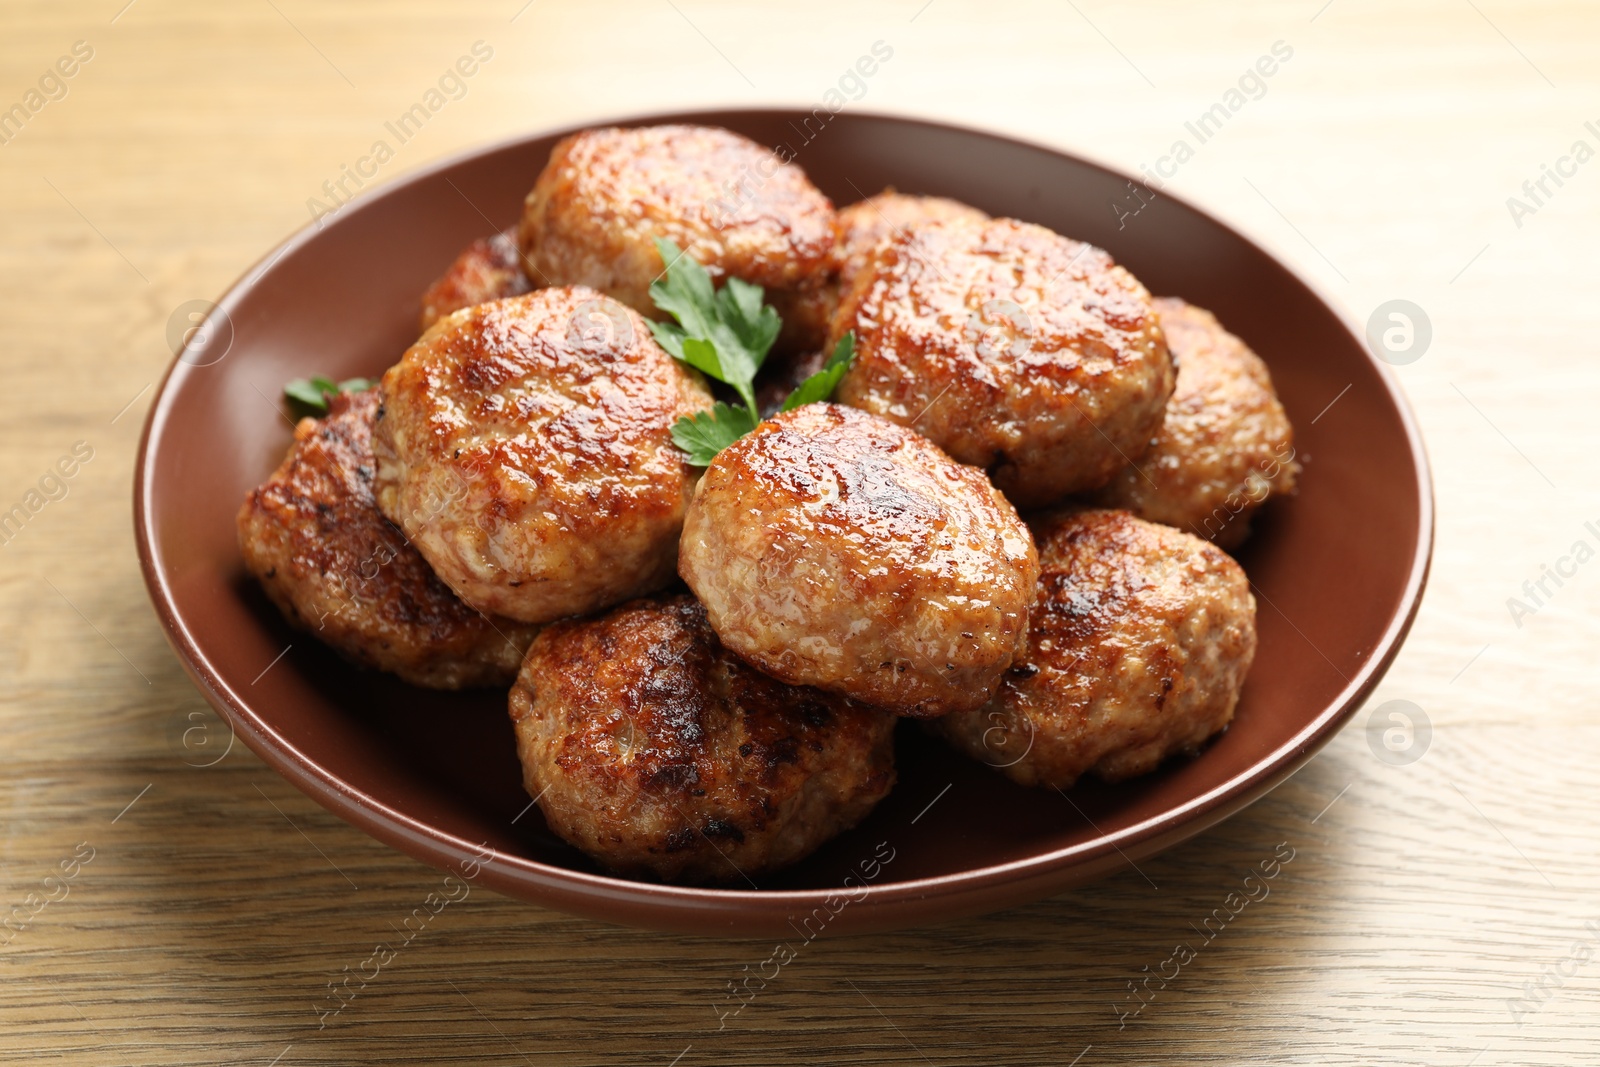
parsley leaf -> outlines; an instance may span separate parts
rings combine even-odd
[[[762,287],[731,276],[722,289],[717,292],[717,304],[720,318],[733,333],[746,350],[752,354],[752,379],[781,331],[781,320],[775,308],[763,302],[764,292]]]
[[[283,392],[295,417],[315,417],[326,415],[329,409],[328,398],[341,393],[360,392],[370,388],[375,384],[372,380],[364,378],[354,378],[338,382],[322,374],[307,379],[303,378],[293,379],[285,385]]]
[[[720,290],[715,289],[708,271],[669,239],[657,238],[655,244],[666,266],[663,274],[648,289],[656,306],[672,315],[676,322],[650,323],[657,341],[672,355],[733,388],[753,416],[756,410],[753,382],[782,326],[776,310],[763,302],[764,288],[731,276]]]
[[[671,428],[671,435],[675,444],[688,454],[690,464],[707,467],[720,451],[755,428],[757,420],[748,409],[735,407],[718,400],[711,411],[680,417]]]
[[[832,393],[854,360],[854,333],[850,330],[838,343],[822,370],[810,376],[792,391],[781,406],[780,412],[786,412],[802,405],[826,400]]]
[[[781,320],[775,308],[764,303],[764,288],[731,276],[719,290],[704,267],[669,239],[657,238],[654,242],[666,268],[649,290],[653,303],[676,320],[648,323],[657,342],[674,357],[734,389],[744,405],[740,408],[718,400],[711,411],[679,418],[670,429],[674,443],[688,454],[691,464],[707,467],[719,451],[754,429],[760,420],[754,393],[754,381],[781,329]],[[823,369],[796,388],[784,402],[783,411],[828,398],[855,356],[853,332],[841,340]]]

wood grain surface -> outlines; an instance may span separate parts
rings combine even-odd
[[[1580,539],[1600,548],[1593,398],[1600,394],[1600,159],[1600,11],[1576,0],[1301,0],[1245,5],[945,0],[749,5],[728,0],[344,2],[150,0],[6,1],[0,38],[0,110],[21,103],[27,120],[0,145],[0,298],[15,332],[4,348],[0,512],[37,490],[46,502],[0,549],[0,904],[29,918],[0,934],[0,1061],[99,1064],[697,1064],[701,1063],[1158,1064],[1571,1064],[1600,1062],[1600,725],[1595,722],[1600,564],[1569,557]],[[477,40],[494,55],[372,181],[380,184],[448,153],[544,127],[650,109],[732,103],[815,104],[880,39],[894,52],[847,106],[946,118],[1054,143],[1132,170],[1150,164],[1278,41],[1294,54],[1172,178],[1172,186],[1298,262],[1361,321],[1390,299],[1414,301],[1432,324],[1422,356],[1397,370],[1426,430],[1441,506],[1433,580],[1412,637],[1371,704],[1411,700],[1432,724],[1421,758],[1393,766],[1370,748],[1367,710],[1298,776],[1238,818],[1106,882],[1004,914],[905,933],[812,943],[739,1015],[718,1024],[728,985],[769,956],[771,945],[640,933],[570,918],[476,890],[441,913],[338,1015],[318,1025],[329,982],[362,964],[442,876],[362,835],[296,792],[223,732],[165,644],[139,576],[130,530],[130,479],[140,424],[170,353],[169,320],[189,301],[211,297],[309,217],[307,203]],[[1192,929],[1279,849],[1293,849],[1269,893],[1203,944]],[[1549,566],[1566,572],[1533,602],[1522,589]],[[47,476],[75,447],[93,454],[60,481]]]

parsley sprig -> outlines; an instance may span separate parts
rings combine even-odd
[[[782,327],[777,310],[763,302],[764,288],[731,276],[720,290],[715,288],[708,272],[669,239],[657,238],[655,244],[667,269],[648,289],[654,303],[676,321],[649,323],[657,342],[673,356],[732,388],[743,403],[741,408],[719,400],[710,411],[678,418],[670,431],[675,444],[688,453],[691,464],[705,467],[724,448],[754,429],[760,420],[754,392],[755,379]],[[822,370],[806,379],[787,396],[781,411],[828,398],[855,356],[853,332],[841,339]]]
[[[338,394],[364,391],[374,385],[373,381],[365,378],[353,378],[338,382],[326,376],[319,375],[308,378],[293,379],[285,385],[283,391],[296,418],[327,415],[329,409],[329,399]]]

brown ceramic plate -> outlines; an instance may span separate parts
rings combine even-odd
[[[246,274],[168,372],[145,427],[134,486],[137,535],[146,583],[172,644],[202,692],[255,752],[316,801],[374,836],[434,865],[461,867],[486,843],[496,854],[477,877],[499,891],[557,909],[627,924],[734,935],[880,930],[987,911],[1059,892],[1180,842],[1255,801],[1301,766],[1337,731],[1379,681],[1409,628],[1424,586],[1433,536],[1431,491],[1421,437],[1392,377],[1366,350],[1359,332],[1293,271],[1216,219],[1164,193],[1119,228],[1109,202],[1126,196],[1125,176],[1056,151],[973,130],[892,117],[840,113],[821,127],[808,111],[752,110],[648,116],[631,123],[688,122],[726,126],[767,144],[787,143],[812,179],[840,204],[884,188],[954,197],[993,213],[1029,220],[1107,248],[1152,290],[1207,306],[1266,359],[1296,428],[1305,470],[1299,497],[1269,506],[1241,557],[1258,593],[1260,649],[1232,727],[1199,757],[1115,787],[1084,783],[1069,795],[1026,790],[906,728],[899,739],[899,786],[865,823],[758,889],[671,888],[609,877],[550,834],[522,791],[504,693],[437,694],[354,668],[285,624],[244,573],[235,540],[235,508],[281,459],[291,432],[276,400],[286,380],[320,371],[343,377],[380,375],[415,338],[418,295],[468,241],[516,221],[524,195],[563,131],[522,139],[439,164],[363,198],[295,236]],[[836,892],[853,871],[848,899]]]

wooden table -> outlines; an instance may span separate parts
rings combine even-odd
[[[1595,724],[1600,564],[1581,565],[1530,614],[1515,619],[1506,602],[1600,523],[1595,475],[1600,161],[1559,163],[1578,139],[1600,149],[1600,14],[1581,2],[1300,0],[1232,7],[1166,3],[811,2],[783,12],[717,0],[558,5],[551,0],[356,3],[10,0],[0,41],[0,106],[41,104],[0,148],[6,238],[0,256],[7,322],[0,511],[25,498],[64,454],[93,452],[0,552],[3,904],[42,908],[0,948],[0,1060],[110,1064],[679,1063],[1068,1063],[1567,1064],[1600,1060],[1600,725]],[[1392,767],[1369,751],[1365,712],[1305,770],[1253,809],[1142,868],[1048,902],[930,930],[816,943],[725,1029],[714,1012],[725,986],[770,946],[642,933],[581,921],[478,891],[451,909],[321,1031],[312,1004],[436,884],[439,875],[328,816],[239,746],[208,767],[194,748],[220,729],[164,644],[133,555],[128,492],[139,426],[170,353],[169,318],[184,302],[212,296],[308,217],[307,203],[477,40],[494,56],[376,178],[383,182],[449,152],[542,127],[647,109],[722,103],[815,103],[880,39],[894,51],[850,107],[931,115],[1019,133],[1135,169],[1156,159],[1276,41],[1294,55],[1173,180],[1174,186],[1299,262],[1360,319],[1391,298],[1415,301],[1432,321],[1431,347],[1399,372],[1428,435],[1441,509],[1433,580],[1411,640],[1372,702],[1413,700],[1432,721],[1432,742],[1420,761]],[[1128,993],[1253,866],[1285,842],[1296,851],[1266,900],[1251,907],[1135,1017]],[[1533,199],[1543,163],[1570,172]]]

